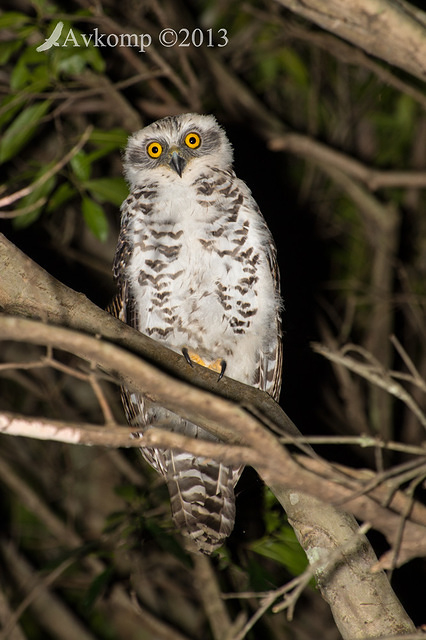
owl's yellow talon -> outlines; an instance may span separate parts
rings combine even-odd
[[[209,363],[204,360],[194,351],[185,347],[182,349],[182,353],[190,366],[193,366],[193,363],[195,363],[210,369],[219,373],[218,382],[222,378],[226,369],[226,360],[219,358]]]
[[[208,366],[202,358],[194,351],[185,347],[182,349],[182,353],[190,366],[193,366],[193,363],[195,363],[205,367],[209,367]]]

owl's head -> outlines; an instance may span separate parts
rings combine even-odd
[[[124,158],[124,165],[125,175],[131,186],[145,182],[148,176],[152,179],[156,174],[182,178],[190,173],[210,167],[220,168],[226,170],[231,168],[233,157],[231,145],[227,138],[225,133],[212,115],[187,114],[166,117],[155,122],[132,135],[129,139]]]

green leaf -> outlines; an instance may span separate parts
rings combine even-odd
[[[91,172],[91,164],[88,158],[86,153],[82,150],[81,150],[70,159],[70,164],[77,178],[82,181],[86,181],[90,178]]]
[[[13,229],[22,229],[26,228],[35,222],[39,217],[43,207],[43,205],[36,208],[31,211],[14,218],[13,218],[12,222]]]
[[[401,94],[397,101],[395,112],[395,125],[402,128],[406,133],[408,137],[411,133],[415,124],[416,104],[414,99],[407,95]]]
[[[0,29],[11,28],[15,28],[21,26],[26,23],[30,22],[31,19],[27,15],[17,12],[9,11],[11,12],[6,12],[0,15]]]
[[[102,130],[98,129],[94,129],[91,134],[89,140],[95,144],[102,145],[111,145],[115,148],[119,148],[124,147],[127,143],[128,137],[128,133],[121,129],[111,129],[107,131]]]
[[[307,68],[301,57],[291,48],[282,48],[278,57],[281,65],[289,74],[299,86],[305,87],[308,86],[309,80],[309,73]]]
[[[37,88],[40,92],[49,81],[48,76],[47,59],[36,51],[36,45],[33,46],[27,46],[23,51],[13,69],[11,74],[10,85],[13,90],[17,91],[21,89],[26,88],[29,95],[28,85],[32,85],[43,80],[44,87]]]
[[[105,132],[97,131],[95,136],[92,134],[89,139],[91,143],[97,146],[97,149],[87,154],[87,156],[91,163],[106,155],[107,155],[116,149],[122,149],[127,145],[128,133],[123,130],[119,129]]]
[[[18,113],[22,106],[25,101],[25,97],[23,97],[19,100],[17,96],[11,95],[7,95],[0,103],[0,126],[1,128],[13,119],[16,114]]]
[[[0,42],[0,65],[6,64],[15,51],[19,49],[23,44],[18,40],[14,40],[12,41]]]
[[[290,526],[286,525],[279,532],[272,536],[268,535],[250,545],[251,550],[263,556],[273,560],[285,566],[292,575],[296,576],[301,574],[305,569],[308,563],[304,551],[300,546],[294,533]]]
[[[138,489],[133,485],[122,485],[115,488],[115,493],[126,501],[130,503],[138,499],[139,493]]]
[[[96,602],[105,591],[111,582],[114,575],[114,569],[110,566],[102,572],[93,580],[88,589],[86,595],[84,603],[86,609],[90,610]]]
[[[273,574],[271,574],[267,567],[265,562],[260,558],[252,554],[247,554],[246,565],[249,581],[250,588],[257,592],[262,591],[267,591],[271,589],[271,585],[275,582]]]
[[[128,188],[123,178],[119,177],[115,177],[111,178],[101,178],[86,181],[83,186],[93,194],[98,199],[102,202],[106,201],[118,206],[120,206],[128,194]]]
[[[66,57],[59,61],[57,68],[58,72],[63,73],[69,75],[78,75],[82,73],[87,65],[86,61],[85,56],[79,53],[75,53],[77,54]]]
[[[152,537],[161,548],[171,554],[182,562],[185,566],[190,567],[191,565],[191,560],[186,551],[181,546],[175,537],[164,530],[160,527],[152,520],[147,518],[148,519],[143,519],[144,528],[149,532]]]
[[[91,45],[85,49],[85,56],[88,64],[93,68],[93,70],[99,73],[104,73],[106,68],[106,64],[99,50]]]
[[[128,514],[126,511],[118,511],[109,514],[106,518],[104,524],[102,531],[109,534],[119,529],[122,536],[124,531],[129,529],[128,525],[129,521]]]
[[[77,193],[75,188],[68,182],[66,182],[61,184],[51,196],[46,210],[50,213],[56,210],[64,204],[69,200]]]
[[[43,15],[47,13],[56,13],[60,10],[59,9],[58,7],[51,3],[51,0],[31,0],[31,4],[37,9],[37,12],[41,15]]]
[[[91,43],[87,46],[83,38],[79,29],[68,21],[64,21],[64,25],[58,42],[60,46],[51,48],[48,52],[48,56],[52,62],[57,74],[61,74],[71,76],[80,75],[87,66],[102,74],[105,70],[105,63],[99,50]],[[56,26],[57,22],[51,24],[51,31]]]
[[[52,192],[56,184],[56,176],[53,176],[44,183],[34,190],[20,201],[18,208],[25,208],[36,203],[41,199],[46,200],[51,192]],[[37,219],[45,206],[45,202],[31,211],[13,219],[13,225],[15,229],[22,229],[28,227]],[[35,181],[39,178],[49,169],[51,165],[44,167],[35,177]]]
[[[14,156],[31,139],[35,132],[40,121],[49,109],[51,102],[48,100],[31,105],[24,109],[11,124],[2,137],[0,144],[0,164]]]
[[[101,205],[89,198],[84,196],[82,200],[82,210],[85,221],[91,231],[99,240],[103,242],[107,239],[109,228],[108,222],[103,209]]]
[[[13,69],[11,73],[10,80],[10,85],[12,90],[18,90],[26,85],[30,77],[30,72],[25,60],[21,57],[16,64]]]

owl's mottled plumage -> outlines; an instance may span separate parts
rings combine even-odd
[[[130,194],[123,204],[121,226],[113,272],[118,284],[119,317],[128,324],[177,352],[222,372],[225,366],[228,377],[264,389],[277,399],[281,381],[281,352],[279,284],[274,243],[266,224],[246,184],[237,178],[232,169],[232,148],[225,134],[212,116],[187,114],[161,119],[131,136],[124,157],[125,174],[130,186]],[[142,453],[148,462],[165,477],[169,489],[174,520],[179,529],[192,538],[201,552],[210,553],[222,544],[233,528],[235,513],[234,487],[242,470],[185,453],[145,448]],[[129,423],[142,428],[156,425],[191,436],[209,440],[216,439],[204,430],[139,395],[124,390],[123,399]]]

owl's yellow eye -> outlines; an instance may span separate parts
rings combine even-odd
[[[198,148],[201,142],[200,136],[196,133],[194,132],[190,132],[185,138],[185,143],[189,148],[194,149]]]
[[[158,158],[161,154],[163,150],[163,148],[161,144],[157,142],[152,142],[147,146],[147,151],[148,155],[152,158]]]

